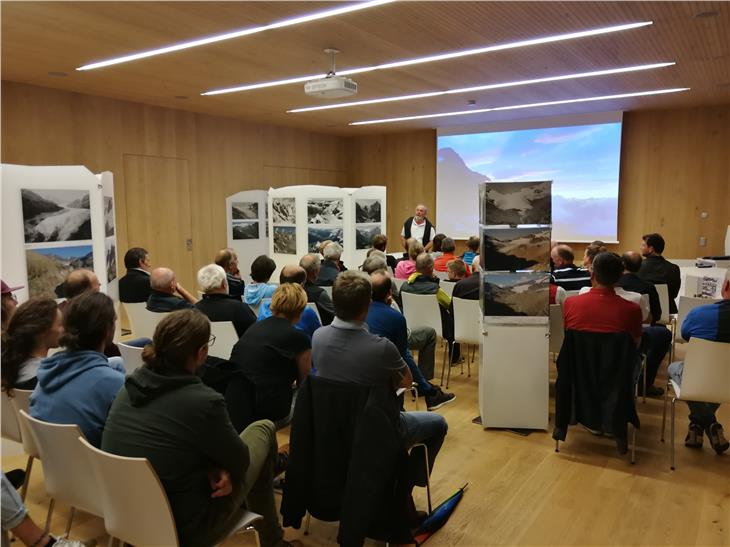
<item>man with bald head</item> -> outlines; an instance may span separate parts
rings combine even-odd
[[[551,251],[551,259],[553,266],[551,277],[551,283],[560,287],[567,291],[579,290],[584,287],[591,287],[591,279],[590,272],[586,269],[577,267],[574,263],[574,254],[572,250],[568,245],[562,244],[558,244],[553,247]]]
[[[428,220],[426,216],[428,212],[427,207],[423,204],[417,204],[414,216],[405,220],[401,233],[401,238],[402,246],[407,250],[406,243],[408,239],[413,238],[422,243],[426,252],[430,251],[432,247],[432,240],[436,234],[436,230],[432,223]]]
[[[299,265],[306,273],[307,277],[303,286],[307,295],[308,303],[315,303],[323,325],[329,325],[334,318],[335,314],[334,306],[331,298],[324,288],[316,284],[320,271],[321,258],[319,254],[306,254],[300,260]]]
[[[65,293],[67,300],[71,299],[86,292],[99,292],[101,285],[97,276],[92,270],[84,269],[77,269],[69,273],[65,282]]]
[[[214,263],[222,267],[226,273],[229,292],[229,295],[240,298],[244,295],[245,283],[240,274],[237,255],[234,250],[230,248],[226,248],[217,252],[215,256]]]
[[[193,308],[197,300],[177,282],[173,270],[162,267],[154,269],[151,273],[150,278],[151,293],[148,299],[146,308],[150,311],[160,313],[165,313],[183,309]],[[180,297],[176,296],[178,293]]]
[[[315,330],[322,326],[317,311],[308,306],[304,310],[299,321],[293,326],[306,334],[311,338]],[[295,283],[304,287],[307,277],[307,273],[303,267],[295,264],[290,264],[283,267],[280,273],[280,284],[291,283]],[[263,301],[259,309],[258,321],[261,321],[271,316],[270,301]]]

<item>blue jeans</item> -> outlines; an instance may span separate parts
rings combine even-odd
[[[691,401],[686,401],[690,411],[689,419],[691,423],[697,424],[708,430],[710,425],[716,422],[715,412],[719,407],[720,403],[714,403]],[[668,368],[668,374],[677,384],[681,386],[683,370],[683,362],[679,361],[670,364]]]
[[[422,443],[427,447],[428,453],[429,470],[432,471],[436,457],[442,445],[448,429],[447,421],[442,416],[433,412],[400,412],[400,419],[403,437],[406,447],[410,448],[415,444]],[[420,457],[412,476],[418,478],[412,481],[415,485],[424,486],[426,474]]]

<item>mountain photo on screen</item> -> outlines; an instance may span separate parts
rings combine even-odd
[[[22,208],[23,212],[25,243],[91,240],[90,201],[89,190],[37,190],[21,189]]]
[[[307,214],[308,224],[342,224],[343,218],[343,199],[339,198],[329,199],[309,199],[307,203]]]
[[[503,225],[538,224],[545,225],[551,223],[551,203],[550,182],[513,182],[507,183],[490,182],[480,185],[480,202],[482,206],[480,217],[480,223],[486,225]]]
[[[274,225],[292,225],[296,223],[296,211],[295,198],[272,198],[272,221]]]
[[[29,292],[30,296],[44,296],[52,298],[64,298],[64,293],[63,285],[68,274],[73,270],[82,268],[93,270],[93,254],[91,245],[82,245],[84,246],[26,248],[26,258]]]
[[[551,232],[550,228],[513,228],[509,229],[491,228],[482,228],[482,246],[480,254],[482,268],[487,271],[510,271],[521,270],[550,271],[550,254]]]
[[[103,196],[104,208],[105,236],[105,237],[109,237],[114,236],[115,232],[115,222],[114,215],[113,198],[109,196]]]
[[[484,292],[484,316],[519,316],[540,317],[547,316],[549,311],[549,274],[534,272],[521,272],[517,273],[487,273],[483,274]]]
[[[344,246],[343,237],[343,229],[340,227],[320,227],[308,226],[308,252],[313,253],[318,252],[320,243],[328,240],[339,243],[342,246]]]
[[[273,253],[296,255],[296,228],[291,226],[273,226]]]
[[[377,199],[355,199],[356,213],[355,223],[378,223],[382,221],[381,210],[381,200]]]
[[[374,224],[360,224],[356,225],[356,249],[369,249],[372,245],[372,240],[374,236],[381,234],[381,226],[378,222]]]

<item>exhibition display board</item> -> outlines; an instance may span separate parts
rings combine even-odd
[[[251,281],[250,274],[251,264],[257,256],[269,253],[268,197],[266,190],[251,190],[236,193],[226,198],[227,232],[227,247],[234,249],[238,257],[241,276],[247,284]]]
[[[64,297],[63,281],[70,271],[80,268],[92,269],[98,276],[103,291],[117,299],[117,266],[116,229],[114,216],[113,177],[108,171],[96,176],[83,166],[29,166],[2,164],[2,278],[11,286],[24,285],[16,294],[21,303],[32,296],[47,296],[59,299]]]

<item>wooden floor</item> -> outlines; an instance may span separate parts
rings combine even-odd
[[[573,427],[557,454],[549,432],[536,432],[524,438],[508,431],[484,430],[471,422],[478,414],[477,367],[473,366],[471,379],[454,369],[450,388],[458,398],[438,411],[449,421],[449,432],[432,474],[433,500],[436,505],[466,482],[470,484],[462,501],[446,526],[427,542],[429,546],[449,545],[468,546],[497,545],[699,545],[730,545],[730,453],[717,457],[705,438],[705,448],[699,452],[682,446],[687,426],[687,410],[683,402],[677,405],[677,470],[669,471],[668,444],[660,443],[662,399],[648,399],[637,404],[642,426],[638,434],[637,464],[630,465],[627,457],[618,456],[613,442]],[[312,520],[310,535],[304,536],[301,530],[286,530],[286,539],[301,539],[305,545],[334,545],[338,525]],[[49,501],[43,490],[41,465],[35,466],[27,503],[33,518],[42,524]],[[107,542],[101,520],[79,514],[70,537],[81,539],[97,538],[100,544]],[[24,466],[25,457],[2,455],[3,470]],[[58,505],[52,531],[61,533],[68,511]],[[226,546],[255,544],[251,534],[243,534],[226,541]],[[730,435],[730,408],[723,406],[718,416]],[[416,505],[425,508],[425,490],[416,489]],[[666,365],[662,366],[659,382],[666,382]],[[286,430],[279,441],[286,442]]]

